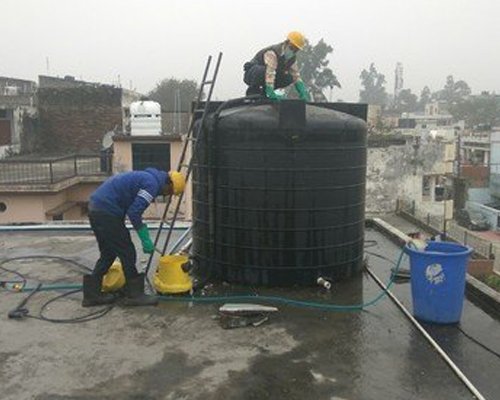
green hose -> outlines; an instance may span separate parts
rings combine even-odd
[[[275,303],[280,303],[293,306],[318,309],[328,311],[358,311],[375,304],[383,298],[394,282],[395,274],[393,273],[387,285],[387,289],[382,291],[373,299],[365,303],[350,305],[343,305],[323,303],[318,302],[297,300],[284,297],[276,296],[244,295],[212,296],[194,297],[181,297],[167,296],[161,295],[157,297],[161,301],[207,303],[215,303],[231,301],[243,301],[248,300]],[[395,272],[399,271],[404,254],[404,250],[402,250],[395,268]]]
[[[254,301],[272,303],[279,303],[299,307],[311,308],[328,311],[344,311],[346,312],[363,310],[365,308],[374,305],[388,294],[387,292],[393,284],[397,273],[399,270],[404,254],[404,248],[400,254],[395,269],[387,285],[387,289],[382,291],[373,299],[365,303],[350,305],[342,305],[300,300],[277,296],[243,295],[203,296],[197,296],[183,297],[159,295],[158,297],[159,301],[172,302],[215,303],[234,301],[246,301],[250,300]],[[71,290],[81,288],[83,285],[75,284],[53,284],[51,285],[42,285],[39,290],[43,291],[56,290]],[[24,287],[19,291],[26,292],[34,290],[34,288]]]

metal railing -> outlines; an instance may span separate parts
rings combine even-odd
[[[488,259],[495,258],[495,254],[496,250],[491,242],[476,235],[464,228],[459,226],[455,221],[451,220],[445,221],[444,216],[433,215],[419,208],[415,201],[399,199],[397,203],[397,212],[411,217],[417,221],[422,225],[429,228],[437,233],[445,233],[448,238],[456,242],[464,244],[473,248],[475,252]]]
[[[0,185],[48,184],[53,184],[78,176],[97,176],[101,175],[106,176],[111,174],[111,154],[107,153],[103,153],[99,155],[76,154],[62,157],[38,159],[24,159],[20,158],[0,160]]]

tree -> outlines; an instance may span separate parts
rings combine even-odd
[[[300,71],[302,79],[309,89],[314,100],[319,101],[328,101],[323,91],[327,88],[341,87],[341,86],[336,76],[328,66],[329,62],[326,57],[333,52],[333,47],[325,43],[322,38],[316,45],[311,45],[308,41],[302,50],[297,55],[297,61]],[[293,92],[290,89],[290,96]]]
[[[372,62],[368,71],[364,69],[360,75],[360,80],[361,78],[363,88],[360,92],[360,102],[364,103],[371,104],[385,105],[387,101],[387,94],[385,88],[385,76],[377,71],[377,69]]]
[[[196,99],[198,92],[198,86],[196,82],[197,81],[184,79],[182,81],[175,78],[169,78],[161,81],[156,86],[148,95],[149,98],[160,103],[163,111],[170,112],[176,111],[175,109],[175,98],[177,90],[180,95],[180,107],[177,111],[187,112],[191,111],[191,102]]]
[[[484,124],[491,127],[500,123],[500,97],[488,93],[484,93],[478,96],[471,96],[464,100],[454,104],[450,108],[450,112],[456,120],[465,120],[465,122],[468,127],[472,127],[480,124]]]
[[[458,103],[464,100],[472,92],[469,86],[464,80],[455,81],[452,75],[447,76],[445,85],[443,89],[439,91],[437,95],[438,99],[447,102],[450,107],[453,103]]]
[[[410,91],[412,89],[404,89],[400,91],[398,96],[395,100],[395,107],[398,112],[412,112],[417,110],[418,104],[418,97]]]
[[[420,111],[424,111],[426,106],[426,105],[430,103],[432,99],[432,94],[430,88],[426,85],[422,90],[421,92],[419,101],[418,106],[418,110]]]

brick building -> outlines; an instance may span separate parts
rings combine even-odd
[[[101,148],[102,139],[107,132],[112,131],[122,132],[127,124],[128,115],[127,111],[131,102],[140,99],[140,94],[117,87],[75,80],[73,77],[57,78],[44,76],[40,76],[38,92],[39,142],[38,151],[45,153],[78,152],[98,152]]]

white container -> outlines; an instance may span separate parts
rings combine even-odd
[[[130,108],[130,123],[131,135],[136,136],[144,136],[159,135],[162,133],[161,114],[161,107],[159,103],[152,101],[140,101],[131,103]]]

